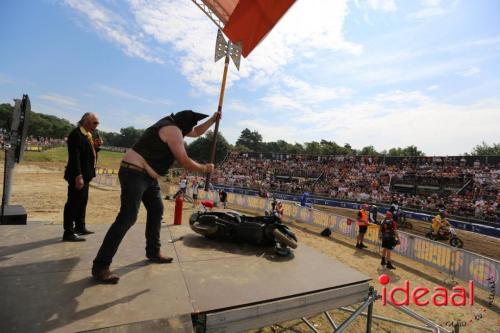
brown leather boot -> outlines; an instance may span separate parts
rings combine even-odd
[[[165,256],[160,253],[162,252],[158,252],[158,254],[154,256],[147,255],[147,258],[152,262],[162,264],[170,263],[174,260],[173,259],[172,257]]]
[[[92,269],[92,275],[96,281],[100,283],[107,284],[117,284],[120,278],[120,277],[110,272],[109,267],[100,268],[100,267],[93,266]]]

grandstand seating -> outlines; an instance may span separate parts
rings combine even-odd
[[[500,200],[499,194],[500,184],[500,156],[409,157],[361,156],[318,156],[266,153],[248,153],[233,152],[216,171],[213,177],[214,184],[266,190],[272,192],[301,193],[306,191],[316,195],[348,200],[387,203],[396,200],[405,207],[433,211],[444,205],[452,215],[468,216],[491,221],[496,221],[500,215],[498,211]]]

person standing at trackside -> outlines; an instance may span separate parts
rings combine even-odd
[[[381,265],[385,266],[389,269],[397,269],[392,265],[391,258],[391,251],[399,242],[399,236],[397,232],[397,225],[393,218],[393,214],[389,211],[387,211],[385,219],[381,222],[379,230],[379,238],[382,244],[382,254]]]
[[[68,187],[67,200],[64,207],[63,224],[64,228],[63,241],[76,242],[86,240],[80,235],[86,235],[94,233],[86,228],[85,216],[89,190],[89,182],[96,176],[95,169],[99,148],[103,143],[99,137],[94,140],[92,134],[96,129],[99,124],[98,116],[93,113],[85,113],[78,123],[76,128],[72,130],[67,139],[68,159],[64,175],[64,179],[68,182]]]
[[[358,212],[358,216],[357,221],[359,229],[358,233],[357,240],[356,248],[361,249],[367,248],[367,246],[363,244],[363,242],[364,236],[367,230],[369,222],[368,210],[368,206],[367,204],[363,204]]]
[[[185,176],[183,176],[180,181],[179,185],[180,191],[184,194],[182,195],[186,195],[187,186],[188,180],[187,182],[187,177]]]
[[[372,205],[369,214],[369,222],[374,224],[378,224],[378,219],[377,221],[378,213],[378,209],[376,205]]]
[[[199,186],[199,184],[196,178],[193,180],[192,187],[192,191],[193,203],[193,207],[196,207],[198,204]]]
[[[219,189],[219,199],[222,204],[224,209],[228,208],[227,207],[227,194],[223,188]]]
[[[220,119],[221,113],[217,111],[205,122],[197,126],[197,122],[209,116],[189,110],[185,110],[163,118],[147,129],[133,147],[127,151],[122,160],[118,174],[121,187],[121,206],[115,221],[110,227],[93,262],[92,275],[99,283],[118,283],[119,277],[111,273],[109,268],[121,242],[130,227],[136,222],[140,205],[142,201],[147,211],[146,228],[146,256],[151,262],[164,264],[172,262],[173,258],[165,256],[161,253],[160,233],[162,217],[164,209],[158,178],[165,175],[176,159],[185,168],[191,171],[205,174],[214,172],[214,164],[200,164],[191,159],[186,152],[183,139],[185,136],[198,137],[207,131],[210,126]]]

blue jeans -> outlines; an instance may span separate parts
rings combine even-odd
[[[109,267],[113,258],[116,253],[121,242],[130,227],[136,222],[141,201],[142,201],[147,211],[146,229],[145,233],[146,239],[146,256],[153,257],[157,256],[161,246],[160,237],[161,222],[164,208],[159,185],[157,180],[142,172],[126,168],[121,167],[118,174],[121,187],[121,205],[120,210],[116,219],[109,229],[94,261],[94,265],[100,267]]]

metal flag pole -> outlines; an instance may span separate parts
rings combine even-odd
[[[231,58],[239,71],[239,67],[241,56],[241,45],[232,43],[230,40],[226,42],[220,29],[218,30],[215,53],[215,63],[223,57],[225,57],[224,67],[222,80],[217,111],[222,113],[222,108],[224,97],[226,81],[227,81],[227,75],[230,59]],[[219,129],[220,117],[216,121],[212,141],[210,163],[214,163],[215,159],[217,138]],[[207,172],[205,183],[205,191],[209,190],[211,178],[211,174]]]

